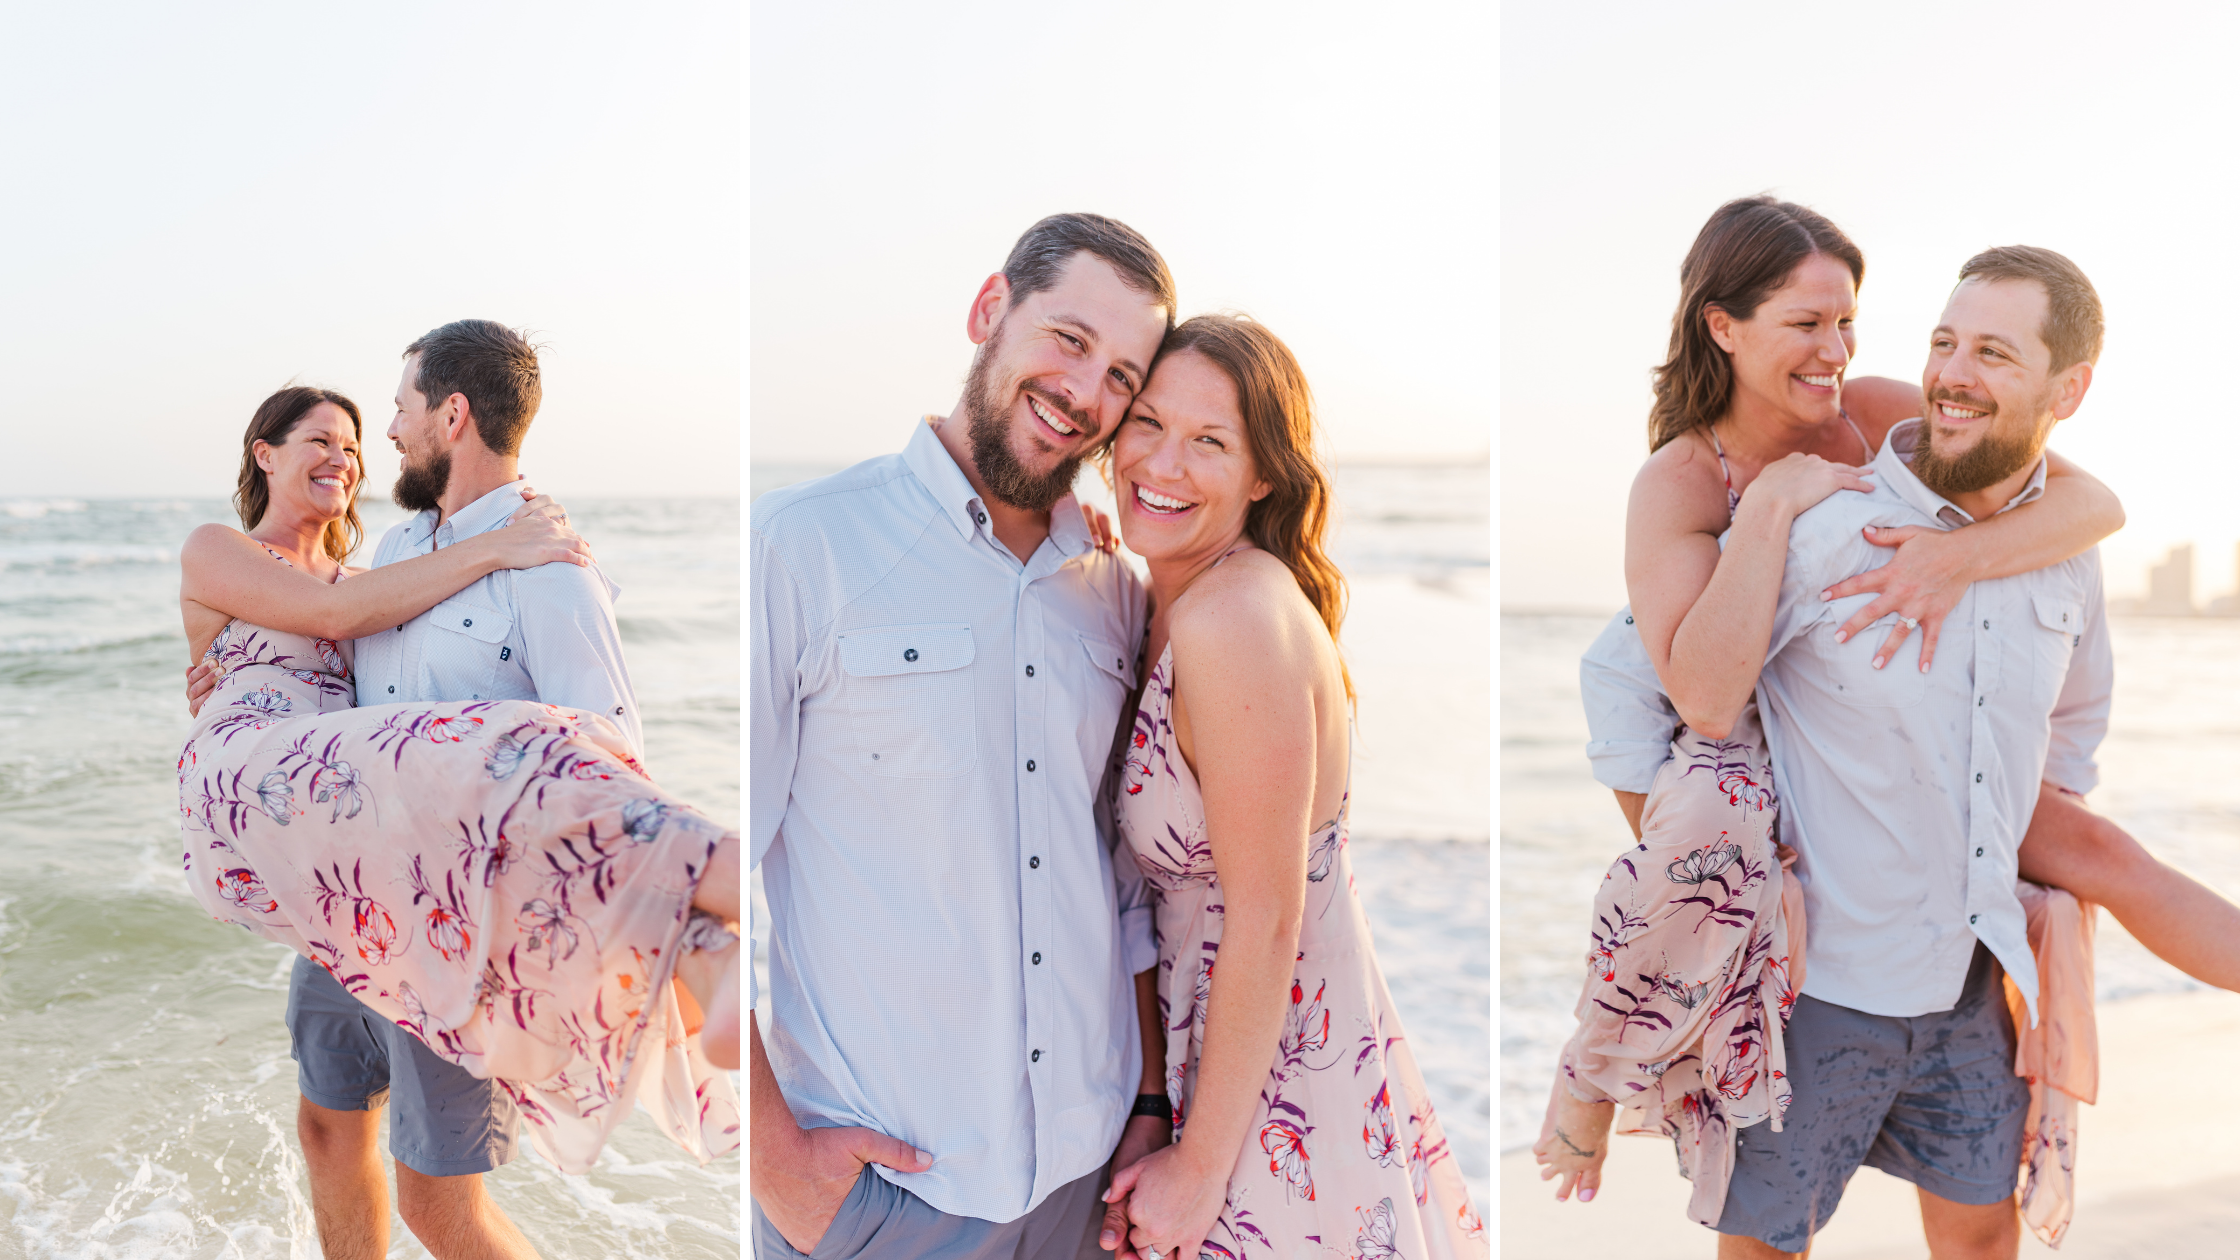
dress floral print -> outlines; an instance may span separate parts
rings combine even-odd
[[[1354,890],[1346,848],[1345,806],[1307,838],[1309,861],[1306,907],[1285,1020],[1255,1114],[1253,1133],[1231,1174],[1226,1203],[1200,1253],[1211,1260],[1342,1256],[1350,1260],[1441,1260],[1488,1255],[1488,1245],[1374,957],[1368,925]],[[1171,720],[1173,665],[1170,647],[1150,673],[1116,777],[1116,819],[1138,865],[1155,889],[1161,1014],[1167,1025],[1166,1083],[1177,1134],[1187,1125],[1213,972],[1222,939],[1223,902],[1196,778],[1175,748]]]
[[[234,620],[205,654],[221,675],[178,759],[184,866],[190,887],[208,912],[310,956],[372,1010],[410,1030],[439,1055],[501,1085],[520,1107],[535,1146],[563,1172],[584,1172],[633,1104],[643,1104],[672,1139],[702,1162],[739,1146],[739,1106],[729,1080],[687,1035],[669,982],[680,951],[728,946],[730,931],[689,907],[692,894],[725,830],[665,795],[645,777],[614,727],[595,715],[521,700],[353,707],[349,644],[276,632]]]
[[[1616,1133],[1666,1137],[1674,1142],[1681,1172],[1692,1181],[1689,1217],[1716,1229],[1732,1174],[1735,1131],[1761,1122],[1779,1126],[1791,1102],[1782,1034],[1805,976],[1806,923],[1801,885],[1787,870],[1795,856],[1776,846],[1777,805],[1769,753],[1752,703],[1723,740],[1681,728],[1643,806],[1640,844],[1612,864],[1596,896],[1576,1033],[1563,1049],[1555,1088],[1620,1105]],[[2039,978],[2040,1021],[2035,1028],[2011,977],[2005,987],[2017,1037],[2016,1072],[2031,1083],[2019,1205],[2024,1222],[2049,1246],[2058,1246],[2073,1214],[2077,1105],[2093,1099],[2097,1078],[2096,1034],[2092,1014],[2092,907],[2061,891],[2018,881]],[[1543,1140],[1554,1123],[1555,1097],[1551,1096]]]
[[[1782,1033],[1802,978],[1804,930],[1802,892],[1776,851],[1777,797],[1754,706],[1745,710],[1727,739],[1711,740],[1683,727],[1643,806],[1640,844],[1613,863],[1597,893],[1576,1032],[1563,1050],[1556,1086],[1587,1100],[1618,1103],[1617,1132],[1661,1135],[1674,1141],[1682,1171],[1693,1183],[1688,1215],[1715,1228],[1732,1174],[1735,1130],[1766,1121],[1778,1128],[1790,1098]]]

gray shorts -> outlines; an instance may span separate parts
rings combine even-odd
[[[752,1206],[754,1260],[818,1260],[841,1256],[852,1260],[1109,1260],[1114,1253],[1099,1249],[1097,1239],[1105,1205],[1100,1201],[1108,1170],[1100,1169],[1060,1187],[1027,1215],[1003,1224],[945,1214],[865,1167],[815,1250],[805,1254],[791,1247],[765,1217],[758,1203]]]
[[[2014,1074],[2016,1042],[2002,987],[2002,970],[1979,942],[1958,1004],[1950,1011],[1914,1017],[1875,1016],[1799,995],[1786,1034],[1786,1057],[1793,1097],[1778,1134],[1765,1122],[1737,1131],[1735,1165],[1718,1231],[1752,1237],[1784,1251],[1802,1252],[1835,1211],[1849,1178],[1863,1163],[1952,1202],[1983,1206],[2015,1195],[2029,1095],[2027,1083]]]
[[[516,1150],[517,1107],[502,1088],[433,1053],[418,1037],[365,1007],[322,967],[298,955],[291,976],[286,1016],[302,1096],[320,1106],[340,1111],[374,1110],[389,1102],[390,1152],[397,1162],[430,1177],[487,1173],[512,1160]]]

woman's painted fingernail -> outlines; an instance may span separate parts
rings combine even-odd
[[[1884,666],[1887,658],[1878,656],[1872,662],[1873,668],[1879,670]]]
[[[1834,636],[1834,641],[1839,644],[1846,642],[1849,636],[1847,631],[1839,629]]]
[[[1921,672],[1925,673],[1930,672],[1931,662],[1925,659],[1921,662],[1920,667]]]
[[[1829,590],[1822,590],[1820,597],[1824,603],[1832,599],[1832,592]]]
[[[1579,1199],[1582,1203],[1591,1201],[1595,1195],[1595,1191],[1592,1187],[1579,1191]]]

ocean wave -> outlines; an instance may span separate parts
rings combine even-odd
[[[10,657],[78,654],[180,641],[182,633],[173,629],[109,635],[97,634],[21,635],[0,637],[0,658]]]
[[[84,501],[57,499],[53,500],[13,500],[0,503],[0,512],[17,519],[38,519],[51,514],[81,513],[87,510],[87,505]]]
[[[178,560],[177,548],[158,545],[81,542],[0,544],[0,570],[44,568],[90,568],[109,565],[171,564]]]

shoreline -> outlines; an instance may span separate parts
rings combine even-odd
[[[2184,1102],[2173,1084],[2200,1075],[2200,1059],[2240,1049],[2240,994],[2210,990],[2147,995],[2099,1005],[2100,1083],[2098,1103],[2081,1109],[2077,1148],[2078,1201],[2071,1227],[2057,1254],[2025,1232],[2021,1254],[2095,1260],[2156,1255],[2187,1257],[2228,1253],[2240,1231],[2240,1132],[2196,1121],[2201,1104]],[[1518,1256],[1624,1257],[1628,1260],[1710,1260],[1716,1250],[1716,1234],[1685,1218],[1688,1184],[1676,1174],[1668,1145],[1646,1138],[1614,1139],[1601,1190],[1593,1204],[1555,1203],[1552,1188],[1539,1182],[1530,1150],[1503,1153],[1497,1171],[1501,1248]],[[1862,1169],[1847,1189],[1842,1205],[1813,1243],[1813,1260],[1914,1260],[1925,1251],[1914,1187],[1873,1169]]]

